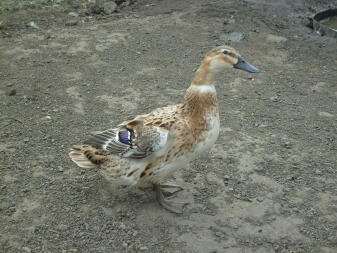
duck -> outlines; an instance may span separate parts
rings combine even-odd
[[[170,179],[176,170],[184,170],[190,161],[194,160],[197,156],[210,150],[218,138],[220,129],[219,110],[215,86],[215,79],[217,75],[228,69],[238,69],[253,73],[261,72],[258,68],[244,60],[235,48],[224,45],[214,48],[207,53],[196,72],[182,102],[178,104],[158,108],[147,114],[139,115],[123,122],[114,128],[110,128],[92,135],[81,145],[72,146],[69,156],[79,167],[90,169],[97,168],[106,179],[113,184],[127,186],[137,186],[152,185],[158,202],[166,209],[174,213],[183,213],[184,203],[176,203],[165,198],[165,189],[170,188],[179,191],[183,189]]]

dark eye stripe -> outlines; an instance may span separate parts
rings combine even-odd
[[[231,56],[231,57],[236,58],[237,57],[236,54],[233,53],[228,51],[229,50],[225,50],[224,49],[223,54]]]

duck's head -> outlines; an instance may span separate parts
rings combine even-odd
[[[219,72],[227,68],[234,68],[243,70],[252,73],[256,73],[260,72],[260,70],[243,59],[238,52],[234,49],[228,46],[221,46],[213,49],[207,54],[204,60],[208,65],[209,63],[209,70],[214,73]]]

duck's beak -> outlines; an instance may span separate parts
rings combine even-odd
[[[232,66],[235,68],[239,69],[252,73],[256,73],[260,72],[260,69],[259,69],[247,62],[239,56],[238,58],[238,62],[234,65]]]

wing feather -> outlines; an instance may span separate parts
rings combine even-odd
[[[117,154],[121,156],[130,158],[139,159],[143,158],[160,149],[166,144],[168,133],[168,131],[155,126],[144,126],[142,121],[138,121],[134,124],[130,124],[134,127],[132,129],[122,126],[119,128],[106,130],[94,135],[87,140],[84,144],[90,145],[96,148],[104,150],[109,152],[113,154]],[[129,136],[130,140],[125,140],[125,136]],[[131,131],[126,135],[125,131]],[[121,140],[120,136],[124,136]]]

